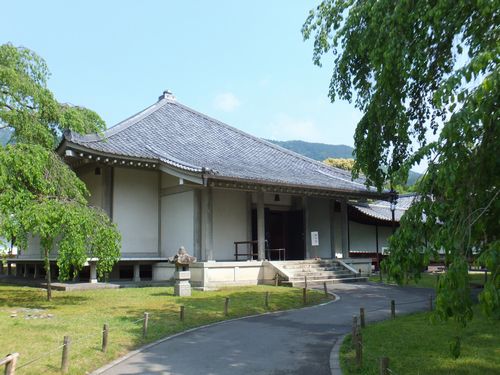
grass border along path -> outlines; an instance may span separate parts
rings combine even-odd
[[[388,357],[390,361],[389,367],[394,375],[429,374],[477,374],[483,375],[500,373],[500,321],[487,318],[481,312],[477,305],[474,310],[474,318],[464,329],[453,321],[431,323],[430,317],[431,313],[418,313],[404,316],[369,325],[362,330],[363,350],[363,366],[358,369],[355,364],[355,351],[351,349],[351,335],[346,336],[340,350],[340,357],[343,373],[347,375],[356,374],[371,375],[379,374],[379,357]],[[451,354],[450,345],[457,335],[461,337],[461,356],[455,360]]]
[[[132,288],[66,292],[54,292],[53,302],[44,301],[44,290],[33,288],[0,284],[0,346],[4,354],[19,351],[18,374],[60,374],[61,346],[64,335],[70,335],[72,342],[70,348],[70,374],[82,374],[97,368],[135,349],[164,337],[196,327],[225,320],[268,312],[303,307],[302,290],[294,288],[266,286],[238,287],[209,292],[193,291],[192,297],[173,297],[173,287]],[[333,296],[325,296],[322,291],[308,290],[308,306],[331,301]],[[110,327],[108,349],[106,353],[101,352],[102,328],[106,322]],[[148,333],[146,337],[142,337],[143,312],[149,312]],[[225,297],[230,298],[228,316],[224,315]],[[180,322],[180,306],[185,306],[185,320]],[[265,292],[269,292],[269,307],[265,306]]]

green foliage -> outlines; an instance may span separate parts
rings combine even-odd
[[[492,274],[480,296],[484,310],[500,318],[500,231],[500,126],[500,69],[500,1],[429,1],[351,0],[325,0],[309,15],[302,29],[305,40],[314,37],[314,62],[319,65],[324,54],[332,51],[335,64],[328,94],[332,101],[338,98],[351,101],[364,113],[355,132],[355,175],[361,172],[367,177],[367,182],[381,188],[386,185],[395,186],[406,180],[411,167],[425,158],[429,164],[426,175],[418,182],[416,189],[421,198],[403,217],[400,227],[390,242],[390,256],[384,266],[398,282],[417,278],[422,268],[443,249],[449,271],[438,287],[437,312],[443,318],[453,316],[463,324],[471,317],[469,288],[465,287],[467,278],[467,261],[476,258],[478,263],[487,265]],[[429,133],[438,134],[438,140],[429,144],[425,139]]]
[[[338,168],[349,171],[352,171],[354,167],[355,162],[354,159],[336,158],[327,158],[322,162],[330,166]]]
[[[89,258],[96,258],[99,276],[109,271],[120,256],[120,236],[116,227],[101,210],[87,205],[88,193],[83,183],[54,151],[57,140],[65,128],[85,133],[102,131],[105,127],[103,120],[94,112],[84,108],[58,103],[46,86],[49,73],[45,62],[32,51],[6,44],[0,47],[0,128],[7,129],[14,143],[0,148],[0,235],[13,242],[20,249],[26,249],[30,236],[36,236],[40,241],[48,277],[48,296],[50,300],[50,269],[49,256],[56,251],[60,279],[65,280],[76,275]]]
[[[352,158],[353,148],[346,145],[334,145],[319,143],[307,142],[298,140],[286,141],[268,140],[268,141],[287,149],[319,161],[323,160],[330,157],[337,158]]]

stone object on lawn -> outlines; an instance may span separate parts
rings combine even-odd
[[[182,245],[175,256],[169,258],[168,261],[175,264],[176,268],[174,275],[175,280],[174,293],[175,296],[191,296],[191,285],[190,283],[191,273],[189,269],[190,264],[196,262],[196,257],[189,255],[185,248]]]

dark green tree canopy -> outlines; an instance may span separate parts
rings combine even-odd
[[[444,317],[453,315],[464,323],[471,313],[467,274],[467,261],[473,258],[488,266],[492,276],[481,295],[483,306],[491,313],[500,314],[500,284],[500,126],[499,115],[500,1],[429,0],[325,0],[309,14],[302,30],[305,39],[314,38],[313,61],[320,66],[324,54],[333,54],[334,64],[329,94],[332,101],[338,98],[353,101],[363,114],[355,133],[355,174],[361,172],[367,177],[367,182],[381,188],[387,183],[393,186],[406,180],[409,169],[424,158],[430,164],[417,189],[421,198],[406,214],[398,231],[391,241],[391,254],[386,265],[391,275],[398,281],[417,278],[423,267],[442,250],[449,270],[438,286],[438,312]],[[430,143],[425,140],[433,132],[438,140]]]
[[[21,250],[25,250],[31,237],[39,238],[48,278],[47,296],[50,300],[50,266],[49,257],[56,251],[60,279],[64,280],[76,275],[89,258],[96,261],[99,275],[109,272],[120,255],[120,236],[115,226],[101,209],[87,206],[88,192],[84,184],[54,151],[63,130],[69,129],[84,133],[101,132],[105,127],[104,121],[94,112],[84,108],[58,103],[46,85],[49,73],[44,60],[28,49],[5,44],[0,46],[0,128],[10,129],[11,141],[6,147],[0,146],[0,235],[17,245]]]

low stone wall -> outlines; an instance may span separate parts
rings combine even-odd
[[[371,275],[372,269],[372,259],[370,258],[346,258],[344,259],[339,259],[342,261],[346,264],[353,268],[358,272],[360,272],[362,276],[367,276]]]
[[[190,266],[191,276],[191,286],[205,290],[229,286],[239,286],[265,284],[270,284],[274,283],[275,270],[269,262],[265,261],[220,262],[215,261],[199,262],[195,263]],[[164,262],[153,264],[153,280],[158,281],[173,280],[175,268],[174,264]]]

